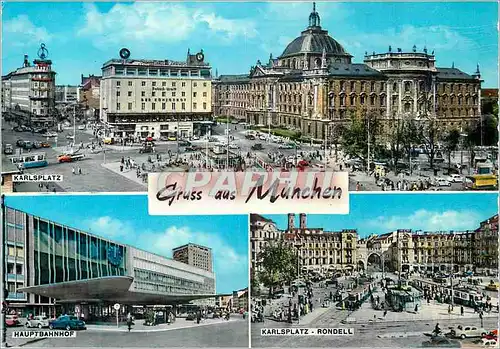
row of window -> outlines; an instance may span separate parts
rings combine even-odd
[[[132,91],[127,91],[127,95],[128,97],[132,97],[133,93]],[[122,91],[118,90],[116,92],[116,96],[119,97],[121,96],[121,92]],[[141,97],[146,97],[146,91],[141,91]],[[151,97],[155,97],[156,95],[156,91],[151,91]],[[172,91],[171,93],[171,97],[176,97],[176,91]],[[186,95],[185,91],[181,91],[181,97],[185,97]],[[198,97],[198,95],[196,91],[192,93],[194,98]],[[161,95],[162,97],[166,97],[166,92],[164,91],[163,90]],[[207,97],[207,92],[202,92],[202,97]]]
[[[148,85],[147,81],[141,81],[141,86],[143,87],[148,86]],[[178,86],[176,81],[172,81],[170,85],[172,86],[170,87],[174,87]],[[157,82],[155,81],[151,81],[151,86],[153,87],[157,86]],[[167,86],[167,82],[166,81],[162,81],[161,87],[165,87]],[[128,86],[133,86],[133,80],[130,80],[127,82]],[[117,81],[116,82],[116,86],[119,87],[121,86],[121,81],[119,80]],[[193,81],[192,86],[194,87],[198,87],[198,83]],[[186,87],[186,82],[182,81],[181,83],[181,87]],[[208,86],[207,82],[203,82],[202,84],[203,88]]]
[[[133,110],[133,103],[128,101],[127,106],[127,110]],[[151,110],[157,110],[156,107],[156,103],[152,101],[151,106]],[[146,103],[142,101],[141,106],[141,110],[146,110]],[[195,101],[192,105],[192,110],[196,110],[198,106],[196,102]],[[121,110],[121,103],[116,103],[116,109],[117,111]],[[161,110],[166,110],[166,103],[162,102],[161,105]],[[203,101],[202,106],[203,110],[207,110],[207,103]],[[181,110],[185,110],[186,109],[186,105],[183,101],[183,103],[181,103]],[[172,110],[176,110],[176,103],[171,103],[171,108]]]
[[[114,75],[139,76],[152,76],[173,77],[177,77],[181,76],[186,77],[190,76],[193,77],[210,77],[210,70],[205,69],[199,70],[176,70],[154,69],[142,69],[126,68],[120,67],[122,68],[115,68]],[[104,73],[105,76],[108,76],[112,74],[112,70],[108,69]]]

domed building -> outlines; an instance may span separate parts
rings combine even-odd
[[[308,139],[336,142],[342,125],[346,124],[354,117],[380,119],[384,133],[389,133],[396,119],[436,119],[443,130],[452,128],[462,130],[479,120],[481,81],[479,66],[474,74],[469,75],[454,67],[446,68],[436,68],[434,50],[430,54],[426,47],[418,51],[416,46],[406,53],[400,48],[393,50],[391,45],[385,53],[366,52],[362,63],[354,63],[352,55],[321,26],[321,20],[314,3],[309,17],[308,25],[300,35],[288,44],[281,55],[275,59],[271,54],[267,62],[257,61],[248,74],[216,76],[213,82],[212,102],[214,115],[230,117],[261,127],[285,128],[300,132],[301,136]]]

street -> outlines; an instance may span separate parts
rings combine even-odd
[[[147,332],[134,332],[134,328],[130,333],[122,331],[123,332],[90,329],[82,331],[77,331],[76,338],[65,338],[45,339],[29,343],[23,346],[30,347],[61,347],[65,348],[76,347],[87,347],[91,348],[102,347],[205,347],[248,347],[248,321],[237,320],[233,321],[216,323],[197,327],[195,323],[189,323],[189,327],[185,328],[161,330],[154,328]],[[12,334],[13,328],[8,328],[7,333],[9,341],[8,342],[12,343]],[[23,330],[22,326],[14,329],[17,330]]]

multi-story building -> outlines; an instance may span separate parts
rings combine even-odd
[[[249,302],[248,298],[249,296],[248,288],[245,288],[237,291],[233,291],[233,295],[231,300],[231,304],[230,306],[232,307],[233,311],[238,311],[242,309],[247,310],[248,310],[248,306]]]
[[[477,254],[477,264],[484,269],[494,270],[498,270],[498,265],[499,261],[498,256],[498,240],[499,236],[498,215],[496,215],[480,223],[480,227],[475,232],[476,237],[475,241],[476,243],[475,250]]]
[[[80,100],[80,86],[62,85],[56,85],[55,94],[55,104],[77,104]]]
[[[258,269],[259,255],[261,252],[269,242],[278,240],[282,239],[282,232],[278,230],[277,226],[273,221],[262,216],[257,214],[250,214],[250,230],[251,260],[251,270],[254,271]]]
[[[79,101],[84,108],[87,112],[87,116],[97,118],[99,117],[100,99],[100,84],[101,76],[88,75],[88,77],[84,77],[82,73],[81,78],[81,88],[80,99]]]
[[[180,262],[211,272],[213,271],[213,264],[212,249],[208,247],[203,246],[191,243],[184,245],[173,249],[173,259]]]
[[[112,305],[116,303],[127,305],[170,305],[185,304],[193,300],[215,297],[215,277],[214,273],[98,236],[11,208],[5,207],[5,221],[3,227],[3,240],[6,250],[6,286],[9,292],[7,299],[10,308],[23,308],[24,312],[53,314],[61,311],[81,313],[87,318],[91,314],[98,317],[112,309]],[[65,309],[55,309],[55,301]]]
[[[271,54],[266,64],[258,60],[247,75],[221,75],[214,82],[214,112],[216,116],[222,115],[237,118],[254,125],[292,128],[306,136],[316,139],[335,137],[341,125],[348,123],[354,117],[379,119],[387,131],[398,120],[414,119],[419,121],[436,120],[444,128],[462,129],[478,120],[481,112],[481,78],[479,66],[473,74],[468,74],[455,67],[436,67],[436,56],[425,47],[419,50],[414,46],[408,53],[399,48],[393,50],[391,45],[386,53],[365,53],[364,63],[354,63],[353,58],[340,43],[330,36],[320,25],[320,17],[314,6],[306,29],[288,45],[280,56],[274,59]]]
[[[23,66],[3,77],[2,88],[6,90],[2,93],[3,101],[3,105],[2,110],[10,115],[9,117],[34,126],[52,126],[55,122],[55,78],[56,72],[52,70],[52,61],[47,58],[48,51],[43,43],[38,53],[39,59],[35,59],[32,66],[25,54]]]
[[[209,64],[205,62],[205,57],[202,51],[193,55],[188,51],[186,62],[166,60],[122,59],[112,59],[103,64],[102,71],[102,78],[100,84],[100,111],[101,119],[113,128],[113,136],[139,138],[152,137],[156,139],[164,137],[178,137],[187,138],[205,133],[212,123],[212,107],[211,68]]]

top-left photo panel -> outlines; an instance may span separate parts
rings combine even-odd
[[[149,174],[161,172],[210,171],[329,171],[348,172],[350,191],[432,191],[497,190],[498,186],[498,14],[497,3],[448,3],[270,2],[124,2],[116,3],[66,2],[5,2],[2,7],[2,150],[2,192],[146,192]],[[433,14],[420,18],[414,13]]]

